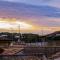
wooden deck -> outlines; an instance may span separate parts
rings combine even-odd
[[[55,58],[60,57],[60,46],[37,46],[33,45],[35,46],[30,45],[32,46],[28,45],[30,46],[22,44],[20,45],[15,45],[7,47],[2,47],[5,51],[1,54],[0,55],[12,55],[10,56],[15,55],[16,55],[21,51],[25,52],[24,53],[24,55],[29,56],[40,56],[44,55],[49,58]]]
[[[13,55],[19,51],[22,51],[20,50],[24,49],[24,45],[14,45],[12,46],[6,47],[2,47],[4,50],[5,51],[1,54],[0,55]]]

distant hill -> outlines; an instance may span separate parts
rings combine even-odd
[[[55,31],[57,32],[54,32],[50,34],[43,36],[41,36],[37,34],[27,33],[29,34],[25,33],[24,34],[18,33],[10,33],[6,32],[0,33],[0,42],[3,41],[12,41],[10,42],[15,41],[19,41],[17,40],[23,41],[28,43],[29,42],[41,42],[45,40],[46,41],[55,41],[60,40],[60,31]]]
[[[60,40],[60,31],[55,31],[57,32],[54,32],[45,36],[47,40]]]

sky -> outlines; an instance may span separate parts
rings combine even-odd
[[[18,27],[16,26],[16,22],[19,22],[17,25],[21,24],[20,25],[21,32],[28,33],[26,32],[30,33],[33,33],[42,34],[43,31],[43,35],[44,34],[51,33],[55,31],[60,31],[60,0],[0,0],[0,27],[0,31],[10,31],[15,30],[12,32],[14,32],[18,31]],[[13,25],[11,25],[12,22]],[[14,28],[15,25],[16,28]],[[3,27],[2,25],[3,25],[4,25]],[[1,29],[1,25],[2,27]],[[6,28],[7,26],[7,30]]]

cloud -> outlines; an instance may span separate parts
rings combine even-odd
[[[3,1],[1,0],[0,3],[0,17],[4,17],[13,18],[19,18],[23,20],[21,21],[31,21],[34,26],[37,27],[35,26],[39,27],[35,29],[34,32],[36,32],[40,33],[42,26],[43,28],[43,30],[49,33],[48,31],[51,31],[49,32],[60,30],[60,5],[59,0],[4,0]],[[7,1],[9,2],[7,3],[6,1]],[[16,3],[11,3],[14,2]]]
[[[48,2],[47,1],[47,5],[55,7],[60,8],[60,0],[52,0]]]
[[[53,26],[56,26],[56,25],[58,26],[58,25],[60,26],[59,22],[57,22],[58,19],[55,18],[59,18],[60,19],[60,8],[52,7],[51,6],[43,6],[42,4],[41,6],[32,6],[33,5],[23,4],[23,3],[14,3],[14,4],[10,2],[8,2],[9,3],[5,2],[4,3],[2,2],[2,3],[0,2],[0,13],[1,14],[0,17],[2,16],[2,17],[15,17],[16,18],[17,17],[17,18],[24,18],[25,17],[25,18],[29,18],[30,19],[30,18],[36,18],[37,20],[40,21],[39,23],[41,22],[41,23],[46,25],[47,24],[48,25],[49,24],[50,26],[53,25]],[[46,22],[43,23],[44,19]],[[49,17],[49,19],[45,19],[45,18],[48,18]],[[38,20],[37,18],[39,18]],[[42,18],[44,18],[43,20]],[[51,21],[53,22],[51,23]],[[55,23],[57,24],[55,25]],[[41,17],[43,17],[41,18]],[[44,18],[44,17],[46,17]],[[51,19],[50,18],[51,18]],[[53,19],[54,18],[54,19]],[[40,19],[41,19],[41,20]],[[50,19],[50,20],[49,19]],[[55,19],[56,19],[56,20]],[[34,21],[35,21],[35,20]],[[38,23],[38,22],[37,22]],[[57,22],[57,23],[56,22]]]
[[[0,10],[1,8],[0,12],[3,12],[1,13],[5,12],[5,14],[13,16],[12,15],[18,16],[31,17],[38,17],[42,16],[49,17],[53,17],[60,18],[60,8],[59,8],[48,6],[40,5],[42,6],[34,6],[26,4],[20,3],[16,3],[12,4],[14,3],[10,3],[4,2],[6,3],[1,2],[3,3],[0,2]]]
[[[34,5],[39,5],[37,6],[44,5],[51,6],[60,8],[60,0],[0,0],[3,1],[13,2],[17,2],[24,3]]]
[[[8,2],[4,2],[4,3],[0,1],[0,13],[1,15],[0,16],[4,16],[13,17],[23,17],[21,16],[26,17],[30,17],[28,18],[33,17],[40,18],[41,16],[44,17],[42,16],[47,17],[48,17],[52,18],[50,17],[55,18],[60,18],[60,8],[58,8],[50,6],[46,6],[42,5],[40,6],[36,6],[32,5],[34,6],[30,5],[21,3],[14,3],[14,4],[10,2],[6,3]],[[11,1],[12,0],[10,0],[10,1]]]
[[[19,0],[1,0],[4,1],[15,2]]]

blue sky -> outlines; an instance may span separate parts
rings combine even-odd
[[[21,3],[22,2],[23,3],[35,5],[45,5],[52,6],[60,8],[59,4],[60,6],[60,0],[2,0],[2,1],[15,2],[20,2]]]
[[[56,7],[53,7],[53,5],[52,6],[49,6],[49,4],[47,5],[47,3],[52,2],[53,4],[54,0],[52,0],[52,1],[50,0],[50,1],[46,0],[45,2],[44,0],[35,0],[35,1],[34,0],[24,0],[24,1],[21,0],[4,0],[2,2],[0,1],[0,7],[2,11],[7,11],[7,14],[11,15],[12,16],[12,15],[17,15],[17,18],[18,16],[27,16],[27,17],[41,17],[41,16],[45,16],[45,17],[53,17],[53,18],[55,17],[55,18],[60,18],[60,8],[58,8],[57,6]],[[42,4],[46,2],[46,4]],[[5,1],[8,1],[8,2],[5,2]],[[15,2],[15,3],[12,3],[12,2]],[[21,2],[24,2],[24,3],[21,3]],[[37,4],[39,4],[38,6]],[[41,3],[41,6],[40,3]],[[18,2],[20,2],[18,3]],[[38,2],[36,3],[36,2]],[[58,1],[58,0],[57,0]],[[52,2],[53,1],[53,2]],[[56,2],[56,1],[55,1]],[[42,3],[41,2],[42,2]],[[50,3],[51,4],[51,3]]]

